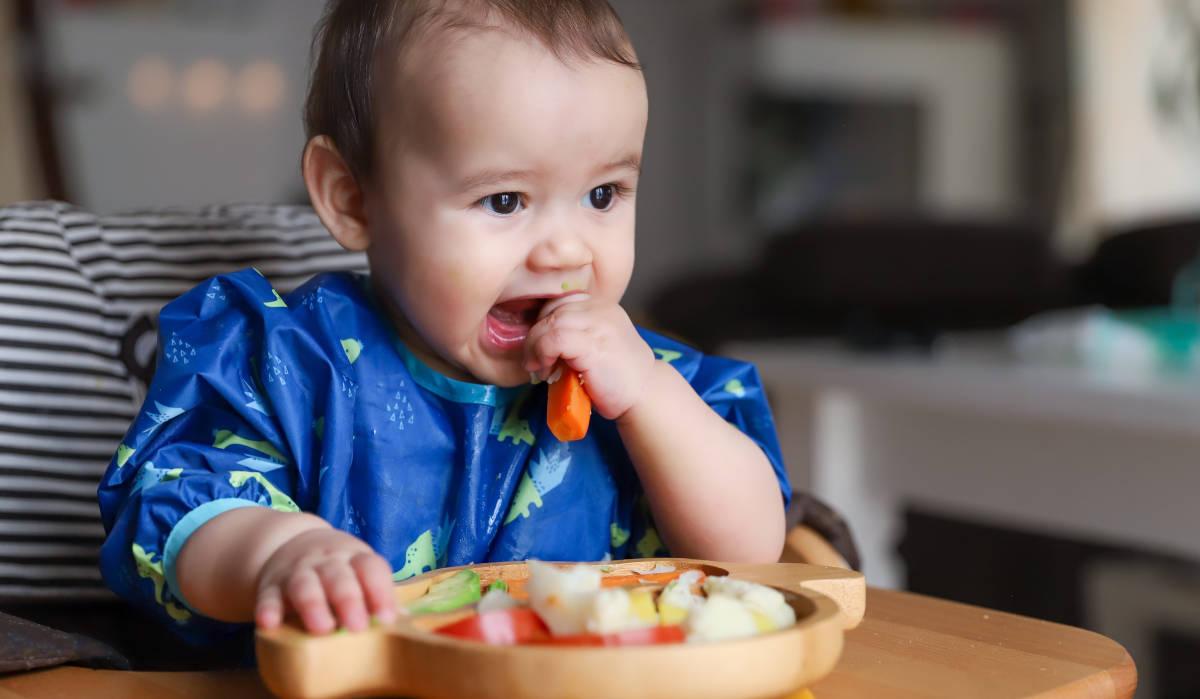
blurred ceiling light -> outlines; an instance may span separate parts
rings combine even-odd
[[[183,87],[183,96],[185,104],[191,109],[197,112],[209,112],[221,105],[225,100],[229,91],[231,79],[229,70],[224,63],[214,59],[201,59],[192,64],[184,74]]]
[[[240,71],[235,88],[238,101],[246,112],[258,115],[266,114],[277,110],[282,103],[286,85],[286,80],[282,70],[276,63],[264,60],[252,62]]]
[[[165,108],[170,98],[174,79],[171,67],[166,60],[159,56],[147,55],[136,60],[129,72],[126,87],[128,98],[133,105],[144,112],[157,112]]]

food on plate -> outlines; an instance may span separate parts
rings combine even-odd
[[[471,570],[462,570],[450,577],[434,583],[426,594],[408,605],[408,611],[414,614],[446,613],[458,610],[480,601],[481,597],[481,582],[478,574]]]
[[[707,576],[700,570],[679,571],[670,565],[650,571],[625,569],[615,571],[587,565],[565,566],[529,561],[527,578],[493,581],[482,595],[483,586],[476,572],[465,569],[433,585],[426,595],[409,604],[409,609],[417,614],[453,612],[475,604],[474,613],[463,619],[460,613],[448,624],[434,629],[437,634],[496,645],[620,646],[715,642],[747,638],[787,628],[796,623],[795,613],[782,593],[766,586],[722,576]]]

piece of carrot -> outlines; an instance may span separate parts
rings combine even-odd
[[[563,442],[577,441],[585,437],[588,429],[592,409],[591,400],[584,388],[579,374],[565,367],[561,377],[548,388],[547,421],[549,428],[556,438]]]
[[[644,584],[667,584],[679,578],[685,571],[671,571],[673,572],[661,573],[608,575],[603,577],[601,583],[602,587],[623,587]]]

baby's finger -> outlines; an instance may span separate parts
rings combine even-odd
[[[373,553],[362,553],[353,557],[350,562],[361,586],[369,613],[381,623],[390,624],[395,621],[396,616],[390,565],[380,556]]]
[[[542,308],[539,313],[539,320],[547,317],[562,308],[576,305],[590,300],[591,296],[583,292],[579,294],[573,294],[553,299],[547,302]]]
[[[277,628],[282,622],[283,612],[283,601],[282,592],[279,586],[274,584],[264,587],[258,594],[255,612],[255,621],[260,628],[267,629]]]
[[[590,350],[591,336],[588,331],[562,328],[555,328],[540,337],[533,347],[534,360],[547,370],[553,367],[560,359],[567,362],[575,371],[586,372],[589,368],[583,360]]]
[[[556,331],[585,331],[589,329],[591,324],[588,313],[582,312],[571,312],[566,308],[562,308],[560,312],[543,318],[531,328],[524,345],[525,361],[525,367],[527,371],[536,372],[541,380],[545,380],[552,370],[558,356],[539,356],[538,348],[543,339],[549,334]]]
[[[364,601],[362,588],[354,571],[345,560],[327,562],[317,569],[327,597],[342,627],[355,632],[364,630],[370,625]]]
[[[330,611],[328,603],[321,581],[314,570],[307,568],[303,568],[293,574],[286,584],[285,595],[288,603],[300,617],[305,628],[310,632],[316,634],[324,634],[333,631],[335,627],[335,621]]]

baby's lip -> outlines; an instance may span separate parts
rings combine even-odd
[[[548,302],[567,297],[587,293],[582,289],[563,292],[559,291],[545,294],[531,294],[511,297],[498,301],[496,306],[518,302],[535,301]]]
[[[493,350],[505,354],[515,352],[520,350],[533,326],[554,309],[572,301],[570,297],[581,296],[586,297],[586,292],[580,290],[547,294],[534,294],[510,298],[498,302],[489,310],[485,324],[485,342]]]

